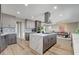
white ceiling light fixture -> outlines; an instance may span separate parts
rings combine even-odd
[[[64,15],[60,14],[59,17],[60,15],[60,17]]]
[[[25,4],[25,6],[28,6],[28,4]]]
[[[34,17],[35,16],[32,16],[32,20]]]
[[[58,7],[56,6],[54,6],[55,11]]]
[[[19,10],[18,12],[17,10],[17,14],[20,14]]]

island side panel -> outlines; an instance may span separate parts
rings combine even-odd
[[[31,48],[40,54],[43,54],[43,36],[35,35],[36,34],[32,35],[34,34],[30,34],[30,41],[29,39],[30,44],[30,48]]]

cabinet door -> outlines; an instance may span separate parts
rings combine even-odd
[[[25,38],[28,42],[29,40],[29,33],[25,33]]]
[[[55,44],[56,42],[56,35],[54,35],[56,34],[52,35],[50,41],[51,39],[51,46]]]
[[[53,37],[51,36],[49,36],[49,47],[52,46]]]
[[[6,43],[4,44],[8,45],[8,40],[6,34],[4,37]]]
[[[53,43],[54,45],[57,41],[57,37],[55,33],[53,36]]]
[[[3,35],[2,37],[1,35],[1,51],[2,51],[7,47],[6,42]]]
[[[16,43],[16,34],[9,34],[8,37],[8,43],[9,45],[12,44]]]
[[[11,44],[13,44],[17,43],[16,38],[16,34],[12,34],[11,39]]]
[[[52,43],[53,39],[52,35],[50,35],[48,41],[48,46],[49,44],[48,48],[52,46]]]
[[[7,34],[8,44],[9,46],[11,43],[11,37],[13,37],[9,34],[8,36]]]
[[[5,36],[7,44],[8,45],[10,41],[9,36],[8,34]]]
[[[50,35],[48,39],[48,41],[49,45],[48,43],[49,47],[48,48],[52,46],[56,43],[56,35]]]
[[[48,37],[46,36],[44,37],[43,38],[43,51],[44,51],[49,48],[48,47],[49,45],[48,44],[49,40],[48,42]]]

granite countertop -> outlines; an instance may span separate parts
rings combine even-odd
[[[27,32],[24,33],[35,33],[37,32],[32,32],[27,31]]]
[[[17,34],[15,32],[11,32],[9,33],[2,33],[1,36],[3,36],[9,34]]]
[[[47,34],[43,33],[32,33],[32,35],[37,35],[42,36],[46,36],[54,34],[57,34],[55,33],[51,33]]]

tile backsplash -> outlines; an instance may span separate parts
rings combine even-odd
[[[14,27],[3,27],[3,33],[15,33],[16,32],[16,28]],[[23,31],[28,32],[32,32],[32,28],[27,28]],[[0,28],[0,30],[1,30],[1,29]]]
[[[24,30],[26,31],[24,32],[32,32],[32,29],[28,28]]]
[[[4,27],[3,29],[3,33],[7,33],[16,32],[15,29],[15,27]]]

